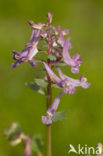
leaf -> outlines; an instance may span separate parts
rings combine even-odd
[[[47,87],[48,83],[43,79],[35,79],[35,83],[41,87],[43,87],[43,88]]]
[[[52,121],[55,122],[63,120],[67,118],[65,115],[67,112],[68,114],[68,110],[63,110],[65,111],[56,112],[55,116],[52,118]]]
[[[26,87],[27,86],[38,93],[39,93],[43,95],[45,95],[44,91],[42,90],[40,86],[39,86],[35,83],[26,83]]]
[[[56,59],[56,57],[54,55],[50,54],[49,56],[48,54],[48,59],[52,60],[53,61],[57,60]]]
[[[54,66],[66,66],[66,64],[64,63],[55,63]]]
[[[40,135],[36,135],[32,137],[31,142],[31,149],[35,152],[36,152],[40,151],[43,145],[43,143],[41,139],[41,136]]]

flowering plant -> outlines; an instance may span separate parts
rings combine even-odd
[[[71,68],[71,72],[75,74],[79,73],[79,68],[82,62],[82,61],[79,54],[75,54],[72,58],[70,52],[72,48],[72,46],[70,42],[70,38],[69,36],[66,40],[64,36],[69,34],[69,29],[62,30],[61,26],[55,27],[51,25],[52,19],[52,14],[50,11],[47,16],[47,22],[42,24],[43,23],[36,24],[32,21],[29,21],[29,24],[32,28],[32,32],[31,37],[29,43],[25,46],[24,50],[20,53],[14,50],[13,51],[13,59],[16,61],[10,65],[12,66],[10,67],[14,68],[25,62],[29,62],[34,69],[40,64],[42,65],[42,69],[38,69],[44,74],[42,75],[38,75],[38,77],[35,77],[35,81],[33,83],[27,84],[27,85],[35,91],[45,96],[47,102],[47,106],[46,115],[41,117],[42,123],[46,125],[47,129],[47,156],[51,156],[51,127],[52,123],[66,118],[65,113],[68,111],[65,111],[57,112],[61,97],[63,93],[68,94],[74,94],[76,90],[76,87],[81,87],[85,89],[86,89],[90,86],[90,82],[89,84],[83,74],[79,79],[75,79],[68,76],[63,73],[60,68],[62,66],[66,66],[66,65]],[[14,145],[21,142],[22,140],[25,144],[25,151],[24,149],[25,156],[31,156],[32,154],[32,148],[39,156],[42,155],[39,148],[40,144],[38,146],[36,139],[38,138],[32,140],[29,136],[25,135],[18,127],[19,127],[17,123],[13,123],[10,127],[10,128],[5,131],[5,134],[10,141],[11,141],[11,145]],[[61,90],[59,94],[57,96],[52,105],[52,88],[60,88]],[[59,76],[58,76],[53,72],[54,68],[58,72]],[[40,52],[44,56],[43,58],[39,57]],[[36,150],[34,146],[31,145],[36,145]],[[40,137],[38,140],[40,141]]]

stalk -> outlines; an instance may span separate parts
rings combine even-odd
[[[47,125],[47,127],[46,127],[46,133],[47,133],[47,136],[46,135],[47,139],[46,139],[46,143],[48,144],[46,145],[46,154],[47,156],[51,156],[51,125]],[[47,78],[48,78],[48,86],[47,86],[47,109],[51,106],[51,102],[52,102],[52,88],[51,88],[51,81],[49,75],[47,74]],[[49,62],[49,61],[48,61]],[[49,63],[48,64],[49,64]]]
[[[47,125],[46,128],[46,156],[51,156],[51,125]],[[52,101],[52,91],[51,84],[51,80],[47,72],[48,85],[47,88],[47,100],[46,98],[47,102],[47,109],[50,108]],[[48,47],[47,55],[50,54],[51,54],[51,37],[49,33],[48,33],[47,37],[47,41]],[[47,61],[50,68],[51,68],[50,60],[48,59]],[[50,27],[50,23],[47,23],[48,30]]]

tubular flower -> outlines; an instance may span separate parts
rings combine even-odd
[[[63,32],[61,28],[61,26],[58,27],[59,41],[58,39],[59,44],[63,47],[64,45],[64,41],[65,43]]]
[[[67,38],[65,41],[63,49],[63,54],[64,62],[70,66],[71,66],[71,69],[72,73],[78,73],[79,71],[79,67],[82,62],[82,61],[79,54],[75,54],[71,59],[71,57],[68,51],[69,50],[73,47],[72,46],[70,42],[70,38]]]
[[[31,27],[38,30],[41,30],[45,25],[46,24],[38,23],[40,24],[36,24],[32,21],[27,22],[31,25],[29,26],[33,26]]]
[[[65,35],[68,35],[69,31],[69,29],[62,30],[61,27],[62,26],[58,26],[57,28],[52,26],[53,32],[54,30],[55,35],[58,35],[58,37],[56,41],[56,42],[53,43],[54,47],[55,46],[60,46],[62,49],[65,41],[64,38]],[[58,44],[59,44],[60,45],[58,45]]]
[[[52,119],[55,115],[57,109],[59,105],[60,99],[63,92],[62,93],[61,91],[55,99],[51,107],[47,110],[46,115],[47,116],[42,116],[42,121],[44,124],[48,124],[46,125],[52,124]]]
[[[40,30],[36,30],[32,29],[31,39],[30,40],[28,44],[26,45],[24,50],[20,53],[14,50],[13,51],[13,55],[14,53],[13,58],[15,61],[16,59],[16,62],[12,64],[11,65],[12,68],[14,68],[23,62],[28,62],[33,66],[37,65],[36,64],[36,63],[33,58],[37,53],[38,51],[37,46],[40,35]]]
[[[47,25],[49,25],[52,21],[52,16],[53,16],[51,12],[48,12],[47,17]]]
[[[31,142],[31,141],[28,137],[25,141],[25,145],[24,156],[32,156],[31,147],[30,148]]]
[[[80,78],[81,79],[76,79],[70,78],[70,77],[63,74],[59,68],[57,68],[57,70],[60,76],[60,78],[54,74],[54,73],[46,63],[44,63],[44,65],[48,74],[53,82],[58,86],[61,88],[63,88],[64,93],[68,94],[72,94],[76,91],[76,87],[88,88],[90,85],[90,83],[88,83],[86,78],[82,75]]]
[[[66,29],[62,30],[62,32],[64,36],[69,34],[70,29],[69,31],[69,29]],[[57,36],[59,32],[58,33],[58,28],[53,26],[52,27],[52,28],[54,31]]]

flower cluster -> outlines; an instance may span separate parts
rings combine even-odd
[[[75,74],[79,72],[79,68],[82,62],[81,58],[79,54],[75,54],[72,58],[69,51],[72,49],[72,45],[70,42],[70,38],[69,36],[66,40],[64,37],[69,34],[69,29],[62,30],[61,26],[55,27],[51,25],[52,19],[52,13],[49,12],[47,18],[47,22],[42,24],[43,23],[35,24],[33,21],[29,21],[29,25],[32,27],[32,32],[31,37],[29,42],[21,53],[18,52],[13,50],[13,59],[16,60],[11,66],[13,68],[24,62],[28,62],[33,66],[37,66],[38,64],[38,59],[42,64],[44,69],[45,66],[46,73],[46,77],[45,79],[45,75],[43,79],[46,83],[50,83],[48,81],[48,77],[53,85],[62,89],[62,90],[56,98],[53,103],[47,111],[46,116],[42,116],[42,122],[47,125],[52,123],[52,118],[54,117],[60,101],[61,96],[63,92],[67,94],[74,94],[76,90],[76,87],[88,88],[90,86],[90,82],[89,84],[83,74],[79,79],[74,79],[62,73],[61,69],[58,67],[64,64],[70,66],[71,70],[71,72]],[[40,59],[42,58],[35,56],[40,53],[44,53],[44,56],[46,53],[46,59]],[[53,71],[53,68],[55,68],[59,75],[58,77]],[[43,44],[39,44],[43,42]]]

